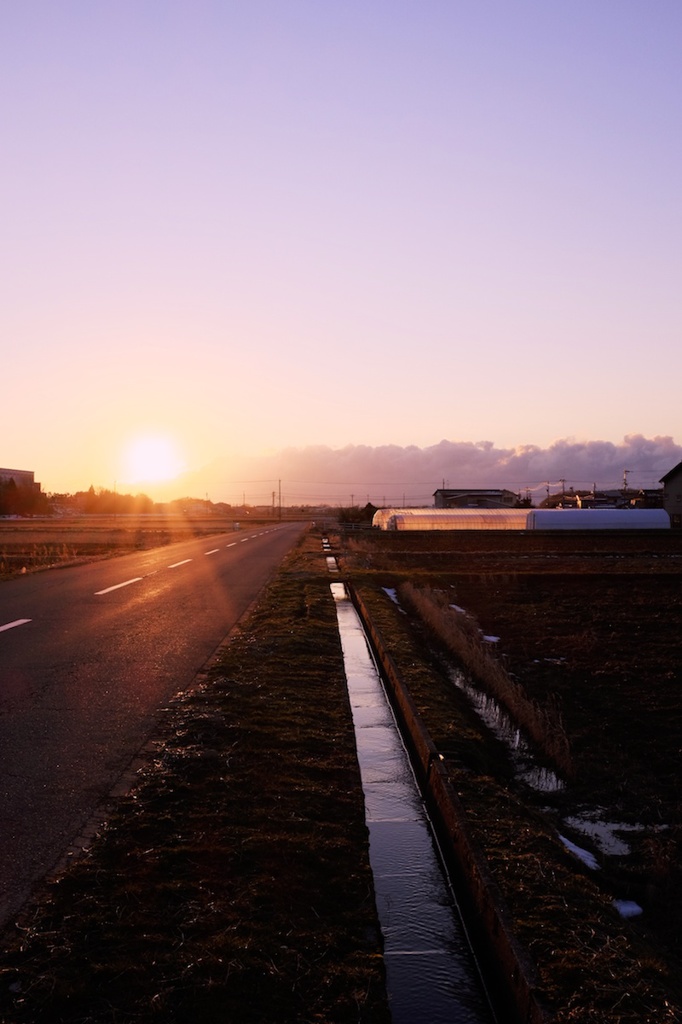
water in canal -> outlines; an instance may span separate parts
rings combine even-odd
[[[342,583],[330,584],[335,600],[364,794],[377,908],[383,936],[388,995],[393,1024],[492,1024],[495,1019],[486,996],[453,893],[447,879],[413,773],[361,623]]]

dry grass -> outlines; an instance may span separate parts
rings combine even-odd
[[[682,1019],[681,878],[682,823],[678,778],[682,689],[682,592],[675,552],[629,552],[623,572],[614,571],[619,555],[564,551],[418,551],[399,539],[372,538],[340,560],[376,621],[447,767],[514,921],[515,930],[537,964],[544,999],[556,1024],[675,1024]],[[168,712],[157,749],[134,792],[117,806],[86,858],[48,887],[15,932],[5,936],[0,986],[0,1019],[5,1024],[128,1024],[229,1021],[388,1022],[359,780],[333,604],[319,539],[312,535],[291,559],[209,677]],[[403,614],[380,589],[404,583],[446,593],[488,632],[502,636],[503,666],[535,703],[560,700],[575,776],[554,809],[517,786],[504,754],[450,682],[418,616]],[[557,838],[557,820],[578,805],[599,803],[618,819],[646,825],[629,859],[602,857],[600,873],[590,873],[565,850]],[[610,905],[615,895],[637,898],[646,909],[642,919],[621,920]]]
[[[418,588],[407,582],[398,589],[406,606],[412,609],[426,626],[432,635],[464,668],[481,685],[506,709],[513,720],[534,742],[538,750],[544,754],[563,777],[568,778],[574,774],[568,739],[558,710],[554,704],[542,704],[530,697],[520,682],[513,678],[483,639],[481,629],[473,616],[453,608],[444,592],[430,588]]]
[[[156,752],[131,795],[118,804],[87,856],[49,886],[13,935],[6,935],[0,986],[0,1019],[6,1024],[90,1024],[105,1022],[259,1022],[388,1022],[380,945],[368,858],[366,825],[334,607],[316,537],[289,559],[250,619],[197,690],[181,698],[167,714]]]
[[[528,548],[525,537],[370,536],[349,551],[345,565],[384,638],[440,751],[513,917],[515,930],[535,960],[554,1022],[607,1024],[675,1022],[682,1020],[682,951],[679,922],[682,912],[682,807],[679,794],[680,712],[682,708],[682,650],[676,640],[682,629],[682,536],[609,539],[602,550],[573,551],[563,537],[553,544],[540,537]],[[521,684],[530,702],[561,705],[563,725],[571,746],[573,776],[562,793],[536,795],[517,780],[502,749],[475,716],[442,667],[441,643],[422,627],[420,616],[403,614],[380,588],[402,588],[404,583],[447,595],[447,602],[465,608],[474,628],[502,638],[496,648],[507,672]],[[597,853],[600,871],[588,871],[557,839],[565,818],[585,809],[599,810],[602,819],[640,826],[625,835],[632,853],[620,856],[603,853],[582,834],[568,830],[569,838]],[[644,907],[642,917],[621,920],[611,904],[614,898],[632,899]]]
[[[112,557],[129,552],[163,546],[196,536],[208,535],[231,528],[231,521],[213,516],[198,518],[170,514],[150,516],[86,516],[62,519],[40,520],[36,519],[0,521],[0,580],[29,572],[97,559]]]

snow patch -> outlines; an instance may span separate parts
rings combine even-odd
[[[590,870],[599,870],[599,865],[596,859],[592,853],[580,847],[573,843],[565,837],[559,834],[559,838],[566,849],[584,863]]]
[[[622,918],[628,918],[638,916],[643,913],[642,907],[634,901],[622,899],[613,899],[613,905]]]
[[[597,810],[565,818],[565,823],[571,828],[589,837],[603,854],[614,856],[626,856],[631,852],[628,844],[616,835],[617,832],[637,832],[642,830],[644,826],[618,822],[609,822],[601,819]]]

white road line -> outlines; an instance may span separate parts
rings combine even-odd
[[[136,577],[124,582],[117,584],[102,590],[95,593],[95,596],[103,595],[127,586],[142,579],[142,577]]]
[[[209,554],[217,553],[219,549],[213,549],[204,553],[207,555],[211,555]]]
[[[192,561],[192,560],[193,559],[189,558],[172,564],[167,567],[169,568],[174,568],[188,563]]]
[[[233,546],[236,546],[237,542],[232,542],[225,547],[229,548]]]
[[[5,631],[32,621],[31,619],[23,618],[24,619],[19,619],[0,626],[0,632]]]

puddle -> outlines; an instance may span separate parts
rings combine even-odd
[[[383,590],[392,602],[396,604],[399,610],[403,615],[407,614],[400,604],[396,588],[388,588],[384,587]]]
[[[495,699],[471,684],[458,669],[450,669],[450,676],[453,682],[466,696],[481,720],[508,749],[518,778],[538,792],[549,793],[561,791],[564,787],[563,781],[551,770],[538,765],[533,756],[532,750],[518,727]]]
[[[605,812],[601,810],[591,810],[564,819],[566,825],[590,838],[602,853],[611,856],[627,856],[631,851],[629,844],[622,839],[617,833],[639,833],[645,830],[645,826],[638,824],[632,824],[621,822],[610,822],[602,818]]]
[[[364,795],[377,909],[383,938],[388,995],[393,1024],[412,1024],[424,1020],[432,1024],[493,1024],[495,1019],[486,996],[453,893],[446,878],[414,775],[358,616],[342,583],[331,583],[331,590],[335,600]]]
[[[575,856],[590,869],[596,871],[600,869],[599,863],[591,852],[580,847],[559,833],[559,838],[566,849]]]
[[[565,790],[564,782],[552,771],[538,764],[532,750],[532,745],[525,739],[521,730],[495,699],[472,684],[459,669],[450,668],[450,676],[453,684],[464,693],[480,719],[507,748],[517,777],[537,792],[549,794]],[[645,825],[606,820],[607,812],[602,808],[579,811],[562,819],[566,827],[586,838],[600,854],[609,857],[627,857],[632,851],[622,835],[629,833],[640,833],[648,830]],[[559,832],[558,837],[566,849],[590,871],[600,871],[600,865],[595,853],[573,842]],[[638,903],[626,899],[613,899],[612,905],[622,918],[638,916],[645,911]],[[383,587],[385,594],[400,607],[396,589]],[[501,637],[481,634],[482,640],[492,644],[499,642]],[[448,606],[463,616],[468,616],[467,610],[455,603]],[[543,658],[546,663],[560,664],[564,658]],[[668,825],[657,825],[656,831],[666,830]]]
[[[564,790],[564,782],[552,771],[536,764],[532,750],[519,729],[494,698],[474,687],[458,669],[450,669],[452,682],[466,695],[477,714],[498,739],[504,743],[509,752],[516,776],[537,792],[549,794]],[[627,856],[630,852],[630,847],[618,833],[641,832],[644,826],[604,820],[603,810],[592,810],[564,817],[563,821],[566,826],[590,840],[600,853],[607,856]],[[558,833],[560,840],[566,849],[591,871],[600,871],[600,864],[594,853]],[[614,900],[613,905],[621,917],[632,917],[643,913],[642,907],[629,900]]]
[[[623,918],[628,918],[638,916],[643,913],[642,907],[634,901],[621,899],[616,899],[612,901],[614,907]]]

